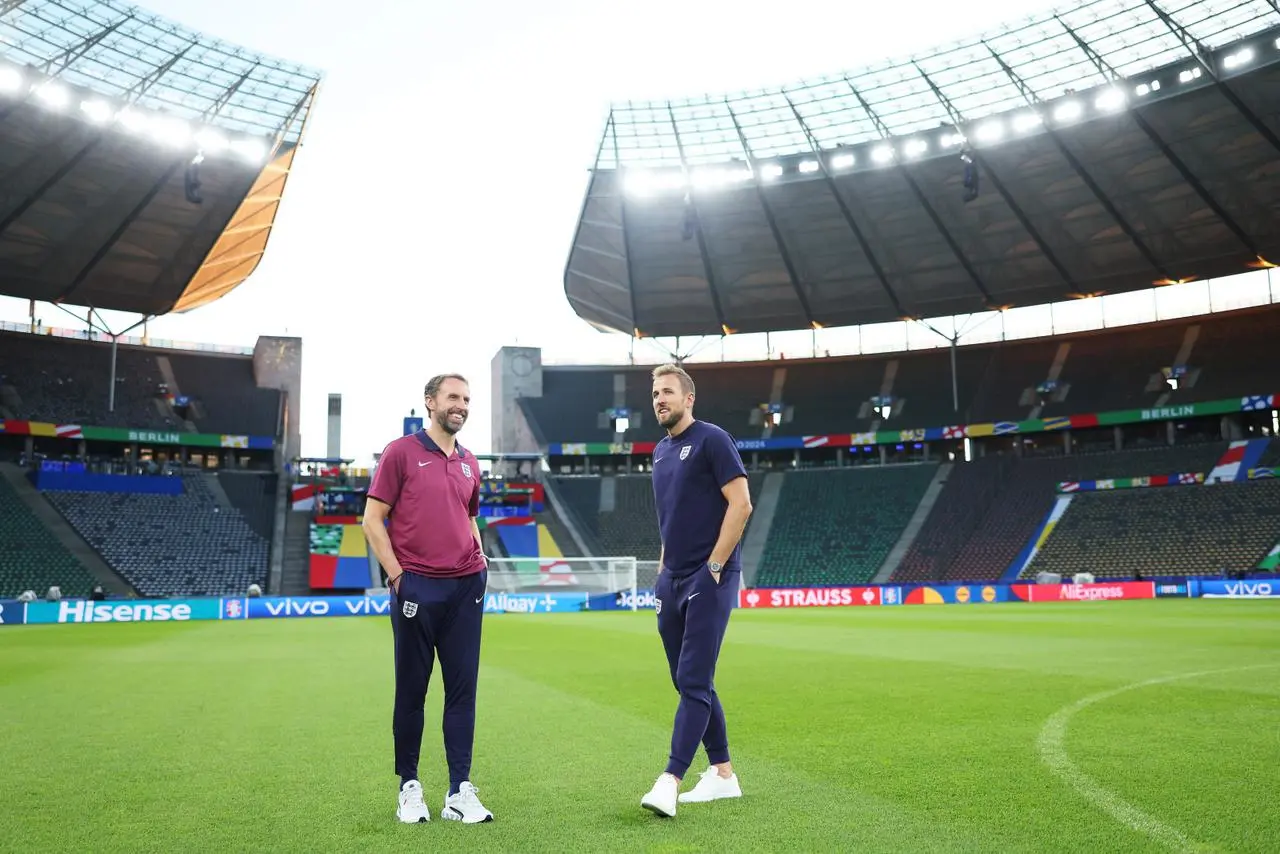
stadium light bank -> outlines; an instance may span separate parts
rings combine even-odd
[[[1088,94],[1072,92],[1043,105],[1043,109],[1023,109],[1015,111],[1011,117],[994,116],[968,121],[974,141],[994,145],[1005,138],[1010,128],[1015,135],[1040,131],[1048,121],[1059,128],[1086,119],[1091,106],[1096,115],[1110,114],[1128,107],[1132,98],[1143,99],[1161,91],[1163,83],[1153,75],[1139,82],[1121,79],[1093,87]],[[628,195],[642,197],[699,189],[715,189],[732,187],[754,180],[750,163],[735,163],[731,165],[698,165],[686,169],[678,167],[654,168],[624,166],[624,187]],[[934,150],[944,151],[965,145],[969,141],[965,133],[953,129],[934,134],[911,134],[902,142],[880,141],[867,144],[870,160],[875,167],[886,167],[900,159],[916,159]],[[1227,72],[1238,72],[1254,61],[1258,54],[1253,46],[1245,46],[1221,57],[1221,68]],[[856,144],[825,155],[828,169],[834,173],[849,171],[858,163],[857,156],[847,149],[865,147]],[[774,158],[766,158],[755,163],[762,181],[778,180],[789,170]],[[814,154],[800,156],[793,169],[800,174],[814,174],[822,168]],[[1177,82],[1185,86],[1201,81],[1204,71],[1198,64],[1178,71]],[[1276,38],[1272,46],[1280,51],[1280,38]]]
[[[232,137],[209,125],[199,125],[154,111],[114,102],[86,89],[69,86],[51,78],[32,79],[11,65],[0,64],[0,103],[32,99],[51,112],[66,113],[75,108],[84,121],[103,127],[114,127],[132,135],[169,149],[189,148],[196,157],[230,154],[252,164],[262,164],[271,150],[268,142],[254,136],[240,135]]]

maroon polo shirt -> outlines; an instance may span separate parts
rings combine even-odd
[[[390,506],[388,532],[393,551],[404,570],[431,577],[457,577],[480,572],[486,565],[479,545],[472,532],[472,518],[479,514],[480,472],[475,456],[458,444],[453,455],[449,457],[424,431],[394,440],[387,445],[379,461],[367,495]]]

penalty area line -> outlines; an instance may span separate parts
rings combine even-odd
[[[1119,822],[1177,851],[1193,851],[1200,847],[1180,831],[1143,811],[1101,785],[1083,772],[1072,762],[1065,748],[1065,739],[1069,722],[1081,710],[1124,693],[1157,685],[1213,675],[1280,666],[1280,664],[1262,664],[1171,675],[1140,681],[1085,697],[1060,709],[1047,719],[1037,738],[1037,748],[1041,759],[1053,773],[1062,779],[1078,793]]]

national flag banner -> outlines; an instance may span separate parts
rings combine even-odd
[[[248,449],[248,437],[241,435],[227,435],[223,434],[220,440],[220,446],[224,448]]]
[[[1269,409],[1271,405],[1271,396],[1250,395],[1242,398],[1241,407],[1242,411],[1263,411]]]
[[[970,424],[965,426],[965,436],[972,438],[977,438],[990,436],[994,434],[995,429],[995,425],[990,423],[983,423],[981,424]]]
[[[1199,483],[1203,480],[1204,476],[1202,473],[1183,473],[1178,475],[1177,476],[1177,482],[1182,485],[1187,485]]]
[[[851,446],[864,446],[877,444],[877,434],[873,432],[866,432],[862,433],[852,433],[850,440]]]
[[[993,425],[995,435],[1005,435],[1019,432],[1019,424],[1015,422],[998,422]]]
[[[1099,426],[1099,419],[1097,414],[1070,415],[1069,421],[1072,428],[1086,428]]]
[[[1275,470],[1269,466],[1250,469],[1248,473],[1248,480],[1272,479],[1276,477]]]
[[[1080,490],[1080,482],[1069,481],[1071,482],[1060,482],[1058,485],[1058,492],[1068,493],[1077,492]]]
[[[1071,418],[1067,416],[1060,416],[1043,419],[1044,429],[1047,431],[1053,431],[1057,430],[1068,429],[1073,426],[1071,422]]]
[[[1100,490],[1115,490],[1116,484],[1114,479],[1104,479],[1095,481],[1095,489]]]
[[[906,442],[915,442],[924,441],[926,432],[922,429],[910,429],[908,430],[902,430],[900,434],[901,441]]]
[[[83,438],[82,428],[78,425],[56,425],[55,430],[57,438],[72,439],[76,439]]]
[[[803,446],[806,448],[815,448],[824,446],[829,443],[830,437],[823,435],[821,436],[803,436],[802,439]]]
[[[965,437],[965,426],[949,426],[943,428],[943,439],[959,439]]]

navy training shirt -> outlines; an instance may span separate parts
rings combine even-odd
[[[719,536],[728,505],[721,488],[736,478],[746,476],[746,471],[734,440],[724,429],[706,422],[694,421],[684,432],[675,437],[665,436],[656,446],[653,453],[653,485],[661,538],[665,551],[662,564],[675,577],[688,576],[700,569],[709,559]],[[741,570],[740,542],[725,563],[724,570]]]

